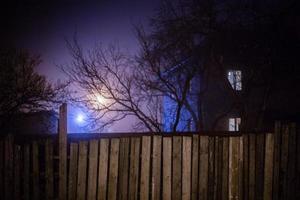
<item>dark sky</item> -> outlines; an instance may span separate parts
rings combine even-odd
[[[66,38],[72,39],[75,30],[80,43],[86,48],[90,48],[97,43],[101,43],[104,45],[117,42],[121,48],[127,49],[131,53],[136,52],[138,48],[133,29],[133,24],[142,24],[147,27],[148,19],[152,16],[159,5],[159,0],[135,0],[131,1],[121,0],[99,0],[95,1],[81,0],[21,0],[16,0],[15,3],[7,4],[1,4],[0,9],[0,47],[10,46],[14,47],[27,49],[30,53],[41,55],[43,62],[38,66],[37,71],[46,76],[49,81],[55,82],[59,79],[64,80],[65,77],[57,65],[65,64],[69,62],[70,58],[65,42]],[[75,123],[75,119],[78,113],[83,112],[73,106],[69,111],[68,128],[69,132],[81,132],[80,127]],[[126,122],[124,123],[120,122],[113,127],[110,131],[130,131],[131,123]],[[132,123],[133,119],[124,119],[131,121]]]
[[[95,42],[106,44],[117,42],[122,47],[133,53],[137,50],[137,42],[134,37],[133,24],[143,24],[147,27],[148,18],[152,16],[157,8],[160,0],[136,0],[132,1],[120,0],[102,0],[94,1],[72,0],[55,0],[51,1],[41,0],[25,0],[18,2],[2,5],[0,9],[1,15],[1,46],[14,46],[27,49],[32,53],[41,55],[43,62],[38,68],[39,72],[47,76],[50,80],[54,81],[58,78],[63,79],[63,76],[57,68],[55,64],[62,64],[68,62],[69,58],[65,43],[64,38],[71,38],[76,31],[80,42],[84,47],[88,48],[93,46]]]

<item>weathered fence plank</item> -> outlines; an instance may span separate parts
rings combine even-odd
[[[39,147],[37,142],[35,141],[33,142],[32,143],[32,179],[33,193],[33,197],[32,199],[36,200],[40,199],[39,192],[40,192],[39,181]]]
[[[218,142],[218,154],[217,159],[216,159],[218,164],[217,165],[217,192],[216,190],[217,194],[216,199],[218,200],[222,199],[222,181],[223,175],[222,177],[223,165],[223,137],[219,137]]]
[[[54,182],[53,177],[54,179],[53,167],[54,169],[53,160],[53,145],[52,140],[48,139],[45,142],[45,198],[46,200],[50,200],[54,199]]]
[[[4,182],[4,187],[5,199],[8,200],[13,199],[13,159],[13,143],[14,143],[12,135],[8,135],[5,139],[5,162],[4,160],[5,165]]]
[[[287,185],[287,178],[288,160],[289,142],[288,126],[286,124],[283,126],[282,133],[282,138],[281,151],[280,170],[280,176],[281,186],[279,193],[279,198],[282,199],[287,199],[287,190],[288,192]]]
[[[198,184],[199,176],[198,178],[199,162],[199,135],[193,135],[192,142],[192,181],[191,185],[192,193],[191,199],[193,200],[197,200],[198,198]]]
[[[186,136],[185,135],[182,139],[182,198],[180,199],[185,200],[190,200],[191,198],[191,168],[192,160],[191,156],[192,156],[191,152],[192,144],[192,137]]]
[[[288,159],[288,163],[287,186],[287,199],[295,199],[295,196],[296,192],[300,192],[296,190],[296,154],[297,156],[296,143],[297,139],[296,134],[296,125],[295,123],[291,123],[290,125],[289,123],[289,146]]]
[[[142,143],[141,162],[141,171],[140,190],[140,199],[146,200],[149,199],[149,195],[150,179],[150,165],[151,147],[151,136],[143,136],[142,139]]]
[[[229,140],[229,199],[236,200],[240,199],[239,198],[239,152],[239,146],[240,138],[238,137],[231,137]]]
[[[215,196],[214,194],[215,188],[215,170],[214,166],[215,160],[214,158],[215,154],[215,137],[213,136],[208,138],[208,150],[209,148],[208,154],[209,158],[208,159],[208,197],[206,197],[210,200],[213,200]]]
[[[171,187],[172,183],[172,138],[170,137],[164,137],[163,140],[163,196],[162,194],[163,200],[171,200],[172,198],[172,191]]]
[[[255,170],[256,162],[255,157],[256,139],[256,135],[254,134],[250,134],[249,137],[249,200],[255,200],[255,177],[256,173]]]
[[[272,134],[268,134],[266,135],[265,146],[265,158],[264,177],[264,188],[263,199],[266,200],[272,200],[272,192],[273,174],[273,164],[274,140],[274,135]]]
[[[181,199],[182,189],[182,182],[181,178],[182,174],[181,175],[182,169],[182,137],[180,136],[175,136],[171,139],[173,139],[173,143],[172,160],[172,200]]]
[[[29,144],[25,144],[24,146],[23,163],[23,175],[24,173],[23,180],[23,190],[24,200],[29,200],[30,198],[30,148]]]
[[[118,170],[119,152],[119,147],[120,139],[118,138],[113,138],[112,140],[111,138],[110,153],[109,167],[108,182],[108,199],[112,200],[116,200],[117,198],[117,188],[118,174]]]
[[[243,198],[244,200],[248,200],[249,198],[249,135],[247,134],[245,134],[241,137],[243,137],[243,192],[244,190]]]
[[[300,199],[300,191],[299,193],[300,189],[300,131],[299,127],[295,128],[297,129],[296,132],[297,148],[296,153],[297,151],[296,158],[296,191],[298,191],[295,195],[295,199]]]
[[[118,199],[121,200],[126,200],[128,197],[128,181],[129,173],[128,175],[129,169],[129,157],[130,139],[128,138],[121,138],[120,141],[120,148],[119,171],[118,194]]]
[[[4,144],[3,146],[4,142],[5,141],[0,140],[0,198],[3,199],[4,199]]]
[[[273,194],[272,196],[274,200],[278,200],[279,198],[280,180],[280,159],[281,137],[281,124],[280,122],[276,122],[275,124],[274,141],[274,160],[273,185]]]
[[[98,140],[91,140],[89,143],[89,148],[88,163],[89,161],[88,168],[88,178],[87,195],[87,199],[96,199],[97,181],[96,176],[97,178],[97,174],[98,156],[98,148],[99,150],[98,144]]]
[[[87,159],[88,143],[85,141],[80,141],[79,144],[79,152],[78,167],[78,171],[77,190],[77,200],[84,200],[86,197],[86,187],[87,169]]]
[[[214,164],[214,176],[213,176],[214,178],[213,185],[214,183],[213,188],[213,199],[216,200],[217,200],[218,190],[219,185],[218,172],[219,172],[218,170],[219,162],[218,164],[219,152],[219,144],[218,146],[219,141],[219,137],[217,136],[213,138],[215,139],[214,143],[214,155],[213,153],[214,159],[213,157],[214,161],[213,160]]]
[[[161,190],[161,160],[162,142],[162,137],[160,136],[153,136],[152,155],[153,155],[152,160],[152,169],[151,186],[152,200],[159,200],[161,195],[160,196]]]
[[[129,198],[127,199],[134,200],[138,199],[138,190],[139,172],[140,154],[140,138],[138,137],[131,139],[130,159],[130,165],[129,188]]]
[[[229,193],[228,192],[228,182],[229,164],[229,139],[228,137],[224,137],[223,139],[223,143],[222,162],[222,198],[223,200],[227,200],[228,198]]]
[[[205,200],[209,197],[207,197],[208,193],[208,163],[209,157],[208,140],[208,136],[200,136],[200,142],[199,161],[199,199],[201,199]]]
[[[222,179],[223,161],[223,137],[218,137],[218,139],[216,142],[216,146],[215,163],[215,172],[216,170],[215,177],[215,181],[216,187],[215,185],[216,190],[216,194],[215,199],[217,200],[222,199]]]
[[[21,147],[19,145],[15,145],[14,152],[14,199],[20,199],[21,195],[20,194],[20,185],[21,178],[20,174],[21,162]]]
[[[65,103],[60,107],[59,112],[59,131],[58,135],[59,151],[59,199],[66,199],[67,197],[67,104]]]
[[[243,199],[244,195],[244,185],[243,187],[244,179],[244,159],[243,154],[244,156],[243,150],[244,152],[243,145],[243,137],[239,137],[239,156],[238,163],[239,161],[238,165],[239,169],[238,168],[239,174],[239,199]]]
[[[97,199],[100,200],[106,200],[107,187],[107,183],[108,165],[109,143],[109,139],[101,139],[100,142],[100,146],[98,172],[98,188]]]
[[[78,144],[76,143],[71,143],[70,146],[70,152],[69,169],[68,186],[68,199],[71,200],[76,200],[77,190],[77,181],[78,163]]]
[[[255,187],[256,193],[255,191],[256,199],[257,200],[262,200],[263,198],[263,191],[264,175],[263,177],[264,169],[264,156],[265,150],[264,152],[265,139],[265,135],[263,134],[258,134],[256,137],[256,158],[255,156],[256,164],[255,174],[256,173]]]

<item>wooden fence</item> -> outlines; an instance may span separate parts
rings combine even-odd
[[[0,140],[0,199],[80,199],[103,199],[162,199],[166,200],[187,199],[243,199],[248,200],[267,199],[300,199],[300,138],[294,124],[277,124],[275,133],[223,135],[184,134],[147,134],[91,135],[80,138],[73,135],[66,137],[66,127],[60,122],[60,137],[49,137],[25,140],[10,135]]]

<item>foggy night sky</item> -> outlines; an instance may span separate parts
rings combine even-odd
[[[133,24],[142,24],[146,26],[149,18],[155,14],[155,10],[159,4],[159,0],[151,0],[153,1],[141,0],[128,1],[124,0],[96,1],[65,0],[61,1],[56,0],[52,1],[40,1],[26,0],[22,3],[1,6],[1,44],[7,46],[14,46],[27,49],[32,53],[41,55],[43,62],[38,68],[38,72],[47,76],[48,79],[55,82],[58,78],[64,79],[63,74],[57,69],[56,64],[66,64],[70,59],[65,43],[65,38],[71,39],[76,31],[80,43],[86,48],[93,47],[95,42],[99,42],[104,45],[111,43],[117,42],[121,48],[126,48],[132,53],[136,52],[137,48],[137,42],[134,35]]]
[[[71,58],[66,47],[65,39],[72,39],[76,31],[79,42],[85,49],[94,47],[95,43],[100,43],[104,45],[117,42],[122,49],[128,49],[129,53],[135,53],[139,47],[135,38],[133,27],[134,24],[141,24],[147,27],[149,17],[153,16],[159,5],[159,0],[136,0],[132,1],[120,0],[112,0],[106,1],[102,0],[94,1],[68,0],[55,0],[51,1],[33,0],[26,0],[21,3],[5,4],[0,6],[0,20],[1,24],[0,43],[2,47],[8,46],[9,47],[24,48],[33,54],[41,56],[42,62],[37,69],[39,73],[46,76],[49,81],[55,83],[58,79],[65,80],[65,76],[57,66],[69,63]],[[119,123],[113,127],[113,131],[129,131],[131,123]],[[75,108],[69,109],[69,122],[75,121],[76,116],[79,112],[83,112]],[[69,132],[79,132],[69,124]]]

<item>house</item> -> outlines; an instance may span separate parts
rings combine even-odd
[[[198,129],[205,130],[232,131],[246,130],[251,131],[268,131],[273,129],[275,120],[284,120],[300,122],[299,116],[300,110],[300,93],[297,88],[300,84],[300,79],[296,77],[300,70],[292,63],[287,69],[283,69],[277,66],[259,71],[248,66],[239,61],[235,63],[226,59],[221,69],[220,66],[210,65],[206,68],[204,74],[202,70],[197,71],[191,80],[186,100],[190,105],[196,117],[196,119],[185,105],[182,109],[179,122],[177,127],[177,131],[195,131]],[[165,96],[163,102],[163,117],[164,131],[172,131],[172,127],[174,122],[177,103],[169,97]],[[188,68],[195,63],[195,58],[191,58],[182,65],[177,65],[175,70],[171,70],[168,74],[171,80],[178,75],[184,76],[183,68]],[[285,60],[282,64],[287,64]],[[197,124],[202,124],[197,128]]]

